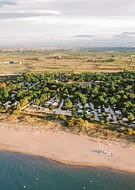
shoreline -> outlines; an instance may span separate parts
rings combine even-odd
[[[25,152],[14,151],[8,150],[3,149],[2,151],[0,148],[0,153],[6,153],[27,156],[33,157],[39,159],[37,158],[41,159],[46,160],[50,162],[59,166],[77,169],[79,168],[80,169],[86,169],[84,168],[90,169],[94,169],[107,170],[117,173],[127,174],[131,175],[135,175],[135,171],[126,170],[118,169],[112,167],[100,165],[93,165],[85,163],[76,163],[64,162],[64,161],[53,158],[51,158],[39,155],[32,154]]]
[[[64,165],[76,167],[95,167],[114,170],[115,171],[122,172],[135,173],[135,145],[132,146],[122,143],[123,144],[113,141],[97,139],[92,137],[75,135],[70,133],[62,132],[64,131],[52,132],[53,131],[39,132],[38,130],[32,131],[28,131],[26,128],[19,124],[11,124],[4,122],[0,122],[0,151],[18,153],[28,155],[45,158],[61,164]],[[101,145],[103,148],[103,150],[112,151],[112,156],[107,155],[103,153],[100,153]]]
[[[76,168],[80,168],[80,169],[82,168],[83,169],[87,167],[87,169],[90,168],[94,169],[95,168],[107,170],[110,170],[116,173],[116,172],[125,174],[129,173],[127,174],[134,174],[135,176],[135,171],[130,170],[118,169],[112,167],[101,165],[93,165],[89,163],[81,163],[83,162],[79,163],[73,162],[71,163],[70,161],[66,162],[61,160],[59,160],[56,158],[50,158],[46,156],[44,156],[28,153],[27,152],[15,151],[3,149],[0,148],[0,154],[1,152],[4,153],[8,153],[21,155],[25,156],[29,156],[34,157],[38,159],[39,158],[50,161],[51,162],[62,166]]]

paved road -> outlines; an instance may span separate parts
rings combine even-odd
[[[98,114],[94,107],[94,104],[92,103],[90,103],[91,109],[94,111],[95,121],[100,121]]]
[[[60,110],[60,112],[62,107],[63,107],[64,102],[63,98],[57,110]]]
[[[55,114],[59,114],[64,115],[71,116],[71,111],[67,110],[63,110],[61,109],[63,106],[64,102],[63,98],[59,106],[55,111]]]
[[[114,123],[118,123],[117,120],[117,118],[112,108],[109,106],[109,109],[113,119]]]

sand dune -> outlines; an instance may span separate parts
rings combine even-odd
[[[56,132],[48,131],[44,132],[40,132],[37,130],[33,131],[28,131],[25,127],[18,124],[15,126],[5,122],[0,122],[0,149],[2,150],[18,152],[34,155],[40,156],[48,158],[59,161],[63,163],[75,165],[90,166],[101,166],[115,169],[125,171],[135,172],[135,146],[121,143],[115,142],[106,141],[85,136],[74,135],[72,134],[60,131]],[[111,151],[112,155],[106,155],[110,153]],[[105,153],[101,152],[101,148]]]

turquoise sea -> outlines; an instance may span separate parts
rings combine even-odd
[[[131,174],[127,173],[113,171],[108,169],[88,167],[77,167],[65,166],[55,162],[45,159],[38,157],[30,156],[14,153],[0,152],[0,190],[25,190],[23,189],[32,190],[135,190],[135,174]]]

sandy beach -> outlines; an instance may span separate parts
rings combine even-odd
[[[6,122],[0,122],[0,150],[10,151],[40,156],[61,162],[62,163],[73,165],[90,166],[98,166],[110,168],[118,170],[131,172],[135,172],[135,145],[130,145],[122,143],[111,141],[107,141],[86,136],[75,135],[61,131],[54,132],[52,131],[44,131],[44,132],[36,130],[34,131],[30,130],[28,125],[26,129],[24,126],[18,124],[14,125]]]

